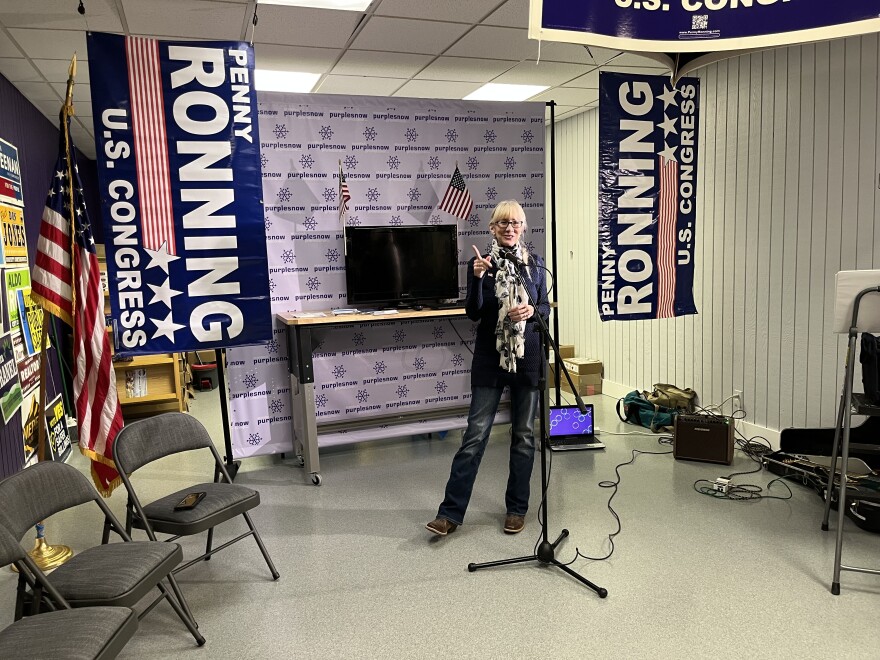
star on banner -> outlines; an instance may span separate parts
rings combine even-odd
[[[678,90],[674,88],[671,89],[664,87],[665,90],[663,94],[657,96],[664,101],[664,111],[670,105],[679,106],[675,98]]]
[[[170,310],[172,308],[171,301],[173,297],[181,294],[181,291],[175,290],[170,287],[170,278],[166,278],[164,282],[160,287],[152,284],[147,284],[154,291],[154,296],[149,304],[151,305],[159,301],[163,302]]]
[[[172,317],[172,312],[169,311],[169,313],[165,319],[150,319],[151,322],[156,325],[157,329],[152,338],[155,339],[161,336],[165,336],[172,342],[174,342],[174,333],[179,330],[185,327],[185,325],[174,323]]]
[[[676,147],[668,145],[664,142],[665,149],[657,153],[664,158],[668,161],[677,161],[676,154],[675,156]]]
[[[167,248],[167,243],[163,243],[161,247],[157,250],[144,249],[150,257],[150,262],[147,267],[147,269],[158,266],[162,268],[165,273],[168,274],[168,264],[172,261],[180,258],[176,255],[169,254]]]
[[[664,114],[665,121],[657,124],[659,127],[663,128],[664,132],[664,139],[671,133],[677,134],[676,123],[676,118],[672,118],[668,117]]]

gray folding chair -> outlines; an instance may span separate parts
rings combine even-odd
[[[279,575],[248,512],[260,504],[259,492],[233,483],[205,427],[192,416],[182,413],[167,413],[127,424],[114,440],[114,459],[128,493],[126,528],[130,532],[133,527],[145,530],[151,540],[156,540],[156,533],[171,535],[170,541],[207,531],[206,553],[176,568],[175,573],[185,569],[200,561],[209,559],[215,553],[249,536],[253,536],[274,579],[278,579]],[[214,481],[196,484],[167,495],[146,505],[142,505],[130,481],[130,476],[141,467],[160,458],[180,452],[209,449],[214,459]],[[237,516],[243,517],[250,530],[216,548],[212,548],[214,527]],[[176,506],[188,493],[205,492],[205,496],[194,508],[187,510],[174,510]],[[108,539],[109,531],[105,530],[104,539]]]
[[[21,619],[0,631],[0,657],[21,660],[109,660],[116,657],[137,630],[138,622],[136,614],[130,608],[116,607],[99,607],[74,610],[52,586],[20,545],[4,527],[0,526],[0,568],[14,563],[20,574],[30,573],[61,609]]]
[[[31,607],[34,614],[46,608],[46,601],[57,606],[57,594],[72,607],[116,606],[133,607],[156,587],[162,594],[150,603],[138,617],[142,618],[164,598],[168,601],[200,646],[206,641],[198,630],[172,572],[182,559],[182,548],[177,544],[133,541],[85,476],[71,466],[54,462],[43,462],[27,468],[0,482],[0,523],[18,541],[37,523],[58,512],[93,501],[125,542],[93,546],[82,551],[52,572],[51,578],[45,578],[55,591],[44,594],[38,575],[27,565],[20,575],[18,595],[16,603],[16,619],[21,618],[27,598],[25,581],[32,588]],[[166,579],[173,592],[173,597],[163,584]]]

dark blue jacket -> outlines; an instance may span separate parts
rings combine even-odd
[[[536,387],[545,362],[539,348],[540,327],[534,314],[526,323],[524,357],[517,360],[517,372],[512,374],[500,367],[500,357],[496,347],[495,331],[499,312],[499,303],[495,293],[495,274],[498,269],[494,267],[481,278],[476,278],[473,273],[474,257],[468,263],[466,310],[467,316],[474,321],[479,321],[474,347],[471,377],[471,386],[501,387],[515,383]],[[547,320],[550,312],[543,258],[531,254],[529,265],[519,267],[525,286],[535,303],[537,313]]]

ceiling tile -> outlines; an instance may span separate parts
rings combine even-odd
[[[26,59],[6,58],[0,58],[0,73],[13,83],[28,81],[42,81],[43,79],[38,70]]]
[[[121,32],[123,28],[113,0],[89,0],[85,3],[86,13],[83,17],[77,11],[77,4],[72,0],[39,0],[39,2],[31,2],[23,11],[20,2],[5,3],[0,13],[0,23],[6,27],[63,29],[76,30],[92,30],[106,32]],[[14,8],[7,5],[14,4]]]
[[[508,27],[527,28],[529,16],[529,0],[508,0],[502,6],[483,21],[483,24]]]
[[[259,5],[258,12],[259,21],[254,33],[254,42],[276,44],[338,48],[346,44],[362,16],[359,12],[267,5]]]
[[[407,82],[406,79],[359,76],[328,75],[315,93],[347,94],[379,96],[390,96],[402,85]]]
[[[457,23],[390,18],[373,16],[368,22],[350,46],[355,49],[413,53],[440,54],[468,30],[469,26]]]
[[[541,101],[554,101],[560,105],[579,106],[587,104],[598,100],[598,90],[594,89],[570,88],[557,87],[546,91],[531,98],[530,100]]]
[[[644,66],[651,67],[663,67],[664,65],[655,58],[647,55],[626,52],[622,52],[606,63],[615,66],[633,66],[640,67]]]
[[[11,40],[4,38],[0,39],[0,57],[7,58],[23,58],[24,54],[19,49]]]
[[[480,87],[480,83],[443,81],[412,80],[405,84],[395,95],[399,97],[428,98],[461,99]]]
[[[45,78],[51,83],[67,83],[70,61],[63,59],[35,59],[33,62]],[[88,63],[84,62],[77,66],[76,83],[88,83],[90,79]]]
[[[548,61],[565,62],[592,65],[596,64],[594,54],[591,54],[592,48],[588,51],[583,45],[557,42],[552,42],[542,41],[540,49],[540,61]],[[531,39],[531,43],[537,44],[537,41]]]
[[[326,73],[331,69],[340,53],[339,49],[331,48],[301,47],[259,43],[255,45],[256,68],[275,70],[297,71],[311,73]]]
[[[526,29],[487,26],[479,25],[467,34],[444,54],[450,56],[458,56],[495,59],[509,59],[513,56],[518,60],[533,58],[537,55],[538,46],[537,42],[528,40]]]
[[[385,53],[381,53],[373,51],[364,51],[348,50],[334,68],[332,73],[342,75],[356,75],[375,76],[380,73],[382,77],[410,78],[425,66],[432,58],[426,55]]]
[[[491,81],[494,83],[540,85],[556,86],[577,78],[589,68],[583,65],[549,62],[541,62],[537,64],[532,61],[525,61]]]
[[[70,61],[75,52],[79,61],[83,61],[87,59],[86,35],[84,31],[11,28],[7,30],[30,58],[49,59],[58,59]],[[0,40],[1,45],[5,40]]]
[[[43,82],[18,82],[15,86],[30,100],[51,100],[60,102],[62,100],[60,95],[47,83]]]
[[[599,85],[599,68],[596,68],[581,77],[564,84],[566,87],[570,87],[593,88],[597,89]]]
[[[77,114],[80,114],[80,108],[81,102],[87,102],[91,103],[91,98],[90,85],[81,79],[78,72],[74,92],[74,102],[77,110]],[[52,83],[51,86],[57,93],[62,98],[66,96],[66,82],[64,83]]]
[[[620,51],[592,46],[590,46],[585,49],[587,50],[592,62],[599,65],[605,64],[620,54]]]
[[[498,7],[502,0],[445,0],[441,2],[427,2],[420,0],[382,0],[374,14],[378,15],[452,21],[468,23],[473,23],[478,21]]]
[[[663,75],[669,73],[669,69],[662,67],[658,65],[654,67],[648,67],[642,66],[638,67],[616,66],[613,63],[608,65],[601,67],[601,71],[611,71],[623,73],[654,75]]]
[[[60,101],[34,100],[29,99],[31,102],[41,113],[52,121],[54,125],[58,126],[58,119],[60,108]]]
[[[515,61],[492,60],[471,58],[449,57],[439,57],[415,76],[419,79],[487,82],[516,65]]]
[[[246,7],[237,4],[204,0],[151,0],[147,3],[141,0],[121,0],[130,32],[139,35],[153,35],[210,39],[239,39],[245,19]]]

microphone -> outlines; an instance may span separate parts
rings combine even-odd
[[[506,259],[511,261],[517,266],[525,266],[524,262],[517,256],[515,252],[512,248],[500,247],[499,250],[499,254],[501,258]]]

